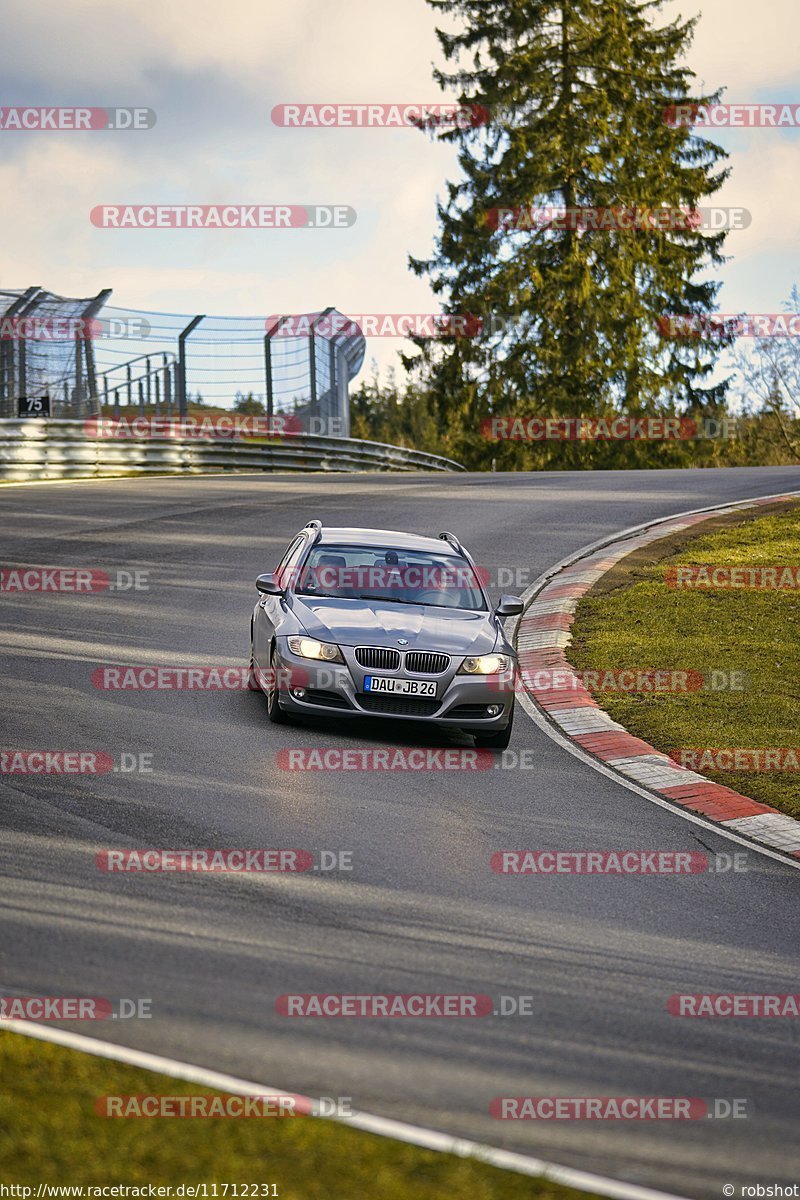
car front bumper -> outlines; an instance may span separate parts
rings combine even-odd
[[[294,715],[336,717],[377,717],[383,720],[416,720],[451,728],[477,732],[498,732],[507,726],[513,706],[516,663],[503,675],[479,676],[457,674],[464,655],[451,658],[449,669],[438,675],[411,673],[402,669],[386,671],[361,667],[355,659],[355,648],[341,647],[345,663],[324,663],[294,655],[285,643],[279,642],[275,664],[281,707]],[[386,676],[436,684],[436,698],[429,698],[364,692],[365,676]]]

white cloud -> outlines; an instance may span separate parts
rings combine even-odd
[[[672,19],[679,14],[687,19],[701,13],[690,55],[690,65],[710,91],[726,84],[725,102],[748,102],[760,98],[767,102],[771,86],[784,92],[787,86],[799,102],[797,72],[798,8],[796,0],[769,0],[759,5],[742,0],[669,0],[663,7],[664,18]]]

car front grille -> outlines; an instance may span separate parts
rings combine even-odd
[[[446,671],[450,663],[450,657],[446,654],[431,652],[412,651],[407,653],[405,659],[405,665],[408,672],[420,674],[440,674]]]
[[[377,647],[358,647],[355,652],[355,658],[359,665],[366,668],[382,670],[397,670],[400,665],[400,655],[397,650]]]
[[[436,699],[414,698],[385,695],[374,695],[369,693],[357,694],[357,700],[360,706],[367,711],[379,714],[389,714],[401,716],[430,716],[440,708],[441,701]]]

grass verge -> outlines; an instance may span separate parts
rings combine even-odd
[[[700,672],[708,678],[712,671],[743,672],[743,690],[620,693],[598,692],[594,698],[614,719],[664,753],[679,748],[797,748],[800,705],[800,593],[796,590],[673,590],[665,584],[665,568],[678,565],[769,566],[800,564],[800,505],[783,503],[756,517],[739,514],[705,525],[703,533],[668,537],[625,559],[579,602],[568,659],[576,669],[598,671],[657,669]],[[719,771],[697,764],[700,774],[800,819],[800,771]]]
[[[110,1119],[97,1115],[93,1106],[101,1096],[220,1095],[208,1088],[0,1030],[0,1175],[5,1184],[38,1185],[44,1183],[67,1185],[171,1185],[208,1183],[227,1184],[275,1184],[280,1200],[329,1200],[333,1195],[360,1200],[514,1200],[587,1200],[588,1195],[542,1180],[516,1175],[475,1161],[425,1150],[321,1119],[175,1118]]]

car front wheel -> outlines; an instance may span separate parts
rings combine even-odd
[[[261,690],[257,677],[256,672],[253,652],[251,643],[251,648],[248,675],[248,690],[253,691],[260,692]]]
[[[267,711],[270,722],[274,724],[285,724],[289,722],[288,716],[280,706],[279,698],[280,694],[278,682],[280,672],[275,667],[275,655],[273,646],[271,657],[271,665],[269,673],[269,684],[266,691],[267,701]]]

